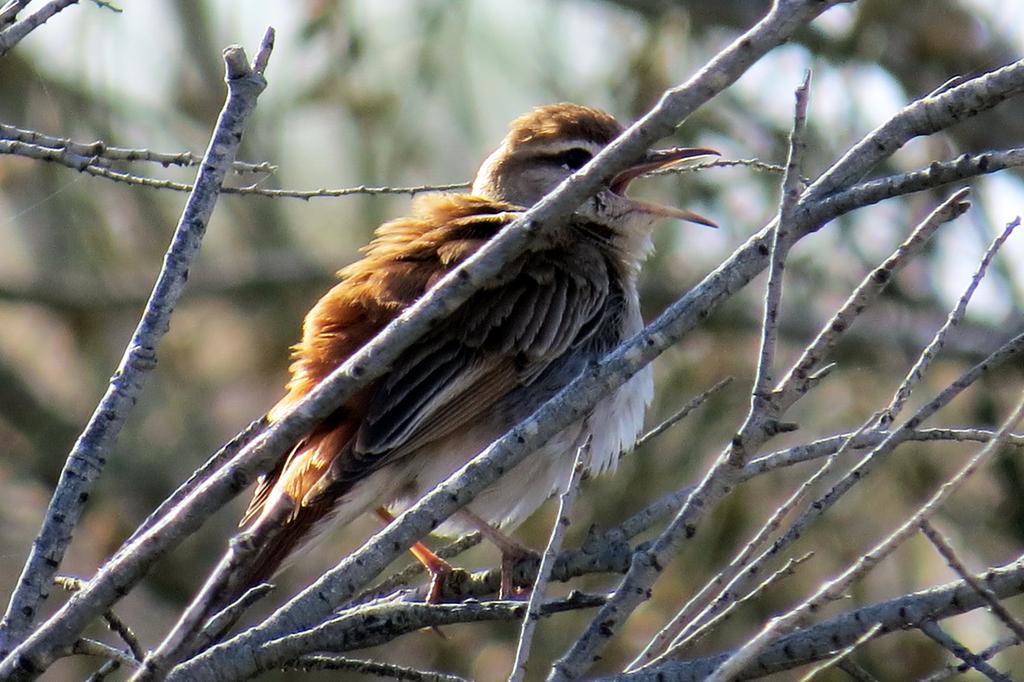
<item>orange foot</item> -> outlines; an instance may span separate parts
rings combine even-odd
[[[523,560],[539,558],[539,554],[530,548],[523,545],[495,528],[472,512],[467,509],[463,509],[456,513],[464,520],[478,530],[482,535],[499,549],[502,555],[501,564],[501,578],[499,592],[499,599],[505,600],[512,599],[521,600],[529,596],[532,587],[517,587],[514,583],[516,565]]]
[[[449,576],[456,570],[448,562],[438,556],[421,542],[417,542],[409,550],[431,575],[431,583],[426,602],[432,604],[440,603],[446,584],[449,580]],[[376,511],[377,516],[386,524],[392,522],[395,517],[385,507],[379,507]]]

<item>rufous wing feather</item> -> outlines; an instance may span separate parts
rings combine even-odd
[[[564,246],[529,254],[508,265],[503,280],[477,293],[445,322],[404,352],[385,376],[363,389],[308,436],[260,481],[245,519],[254,529],[263,523],[283,524],[250,567],[251,578],[266,580],[330,513],[336,500],[375,471],[476,420],[512,389],[533,381],[552,361],[589,334],[609,292],[605,264],[596,248],[576,248],[577,240],[568,240]],[[518,215],[514,206],[466,195],[426,197],[415,202],[412,217],[382,225],[361,260],[339,272],[341,281],[316,304],[305,320],[303,338],[294,348],[288,393],[269,415],[277,419],[435,283]]]

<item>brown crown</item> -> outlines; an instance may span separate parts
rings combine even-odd
[[[515,119],[511,124],[506,141],[510,147],[532,142],[541,142],[557,139],[571,139],[591,141],[603,146],[619,136],[625,128],[610,115],[597,109],[570,103],[560,103],[539,107]]]

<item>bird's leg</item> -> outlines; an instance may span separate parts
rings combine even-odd
[[[409,550],[431,575],[431,585],[426,599],[426,603],[435,604],[440,602],[445,582],[454,569],[451,565],[420,542],[416,542]],[[375,510],[376,515],[386,524],[391,523],[395,517],[385,507],[380,507]]]
[[[521,598],[529,594],[531,588],[517,588],[514,584],[514,573],[517,563],[524,559],[538,557],[538,553],[506,535],[472,512],[465,508],[456,512],[464,521],[478,530],[483,536],[500,550],[502,556],[501,565],[501,579],[499,593],[499,599]]]

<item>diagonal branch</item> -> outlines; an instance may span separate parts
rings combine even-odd
[[[42,601],[47,598],[49,587],[60,564],[96,479],[102,471],[107,457],[157,360],[156,348],[169,328],[171,315],[184,290],[189,268],[198,252],[224,178],[236,154],[245,124],[266,84],[262,73],[251,69],[240,47],[231,47],[224,52],[227,75],[228,95],[197,178],[196,191],[190,195],[176,229],[148,303],[106,392],[68,457],[39,534],[33,546],[0,628],[0,652],[5,654],[21,642],[31,629]],[[52,657],[7,659],[0,669],[0,677],[12,674],[15,669],[33,676],[45,669]],[[271,50],[273,32],[269,29],[260,52]]]
[[[727,50],[682,87],[669,91],[658,106],[569,180],[471,258],[324,381],[303,402],[264,433],[145,534],[113,558],[95,579],[32,637],[20,651],[30,660],[45,660],[44,652],[79,630],[133,586],[155,560],[199,526],[208,515],[243,488],[250,479],[364,383],[383,373],[393,359],[437,320],[447,315],[488,279],[498,276],[506,259],[538,243],[613,174],[639,157],[653,142],[668,133],[691,112],[737,79],[753,62],[832,3],[790,0],[771,16],[772,20]],[[362,564],[350,584],[365,584],[391,560],[386,556],[400,552],[456,507],[455,502],[439,506],[434,496],[430,512],[419,511],[415,525],[406,518],[388,527],[387,533],[400,533],[400,541],[387,537],[389,550]],[[656,343],[628,362],[620,356],[606,371],[608,375],[634,373],[671,343],[661,328],[655,328]],[[682,317],[678,308],[662,322],[678,334],[697,323],[696,312]],[[737,289],[757,271],[755,267],[745,278],[718,278],[723,298]],[[591,379],[587,388],[594,402],[608,381]],[[491,483],[497,472],[475,480],[474,490]],[[455,500],[463,505],[473,493],[466,487]],[[305,617],[316,620],[320,606]],[[525,456],[525,449],[517,445],[517,457]],[[353,595],[338,594],[339,602]],[[517,433],[506,447],[522,436]],[[713,296],[710,305],[721,299]]]
[[[712,682],[724,682],[732,679],[780,633],[799,623],[801,619],[817,610],[825,603],[842,595],[852,583],[882,561],[916,531],[919,524],[931,516],[952,494],[956,489],[996,452],[1024,415],[1024,393],[1010,416],[1005,421],[994,439],[987,444],[962,468],[936,491],[920,508],[895,531],[859,559],[839,576],[822,584],[811,597],[790,611],[774,619],[728,658],[708,679]]]
[[[0,153],[9,153],[37,158],[32,152],[41,150],[64,151],[95,164],[110,161],[123,161],[127,162],[142,161],[157,163],[165,167],[170,166],[196,167],[202,163],[202,157],[190,152],[159,152],[148,149],[134,149],[112,146],[101,140],[85,143],[49,135],[33,130],[24,129],[11,125],[0,123],[0,140],[23,143],[33,148],[24,153],[15,148],[7,150],[0,146]],[[268,162],[250,163],[235,160],[230,167],[237,173],[273,173],[277,168]]]
[[[71,5],[76,4],[79,0],[52,0],[24,19],[13,24],[0,32],[0,57],[3,56],[28,35],[56,14]]]
[[[928,620],[941,620],[987,606],[985,601],[966,581],[957,581],[846,612],[820,623],[788,634],[775,640],[738,674],[737,679],[746,680],[773,674],[832,657],[840,650],[856,642],[868,632],[877,627],[876,637],[917,627]],[[599,678],[604,682],[695,682],[705,679],[729,657],[731,653],[722,653],[684,661],[670,661],[631,673]],[[989,570],[981,577],[985,587],[1002,600],[1024,592],[1024,558],[1011,564]],[[1007,640],[1001,643],[1002,648],[1013,645],[1017,640]]]

